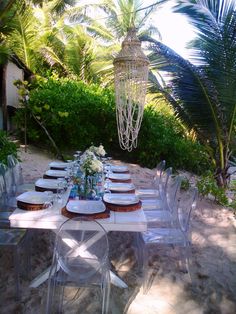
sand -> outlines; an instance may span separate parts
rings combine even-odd
[[[134,233],[115,232],[109,233],[110,255],[113,269],[128,285],[128,289],[122,289],[112,285],[111,293],[110,312],[114,314],[126,313],[131,314],[159,314],[216,313],[231,314],[236,313],[236,221],[231,209],[222,207],[207,199],[199,199],[197,207],[192,216],[192,249],[191,278],[178,267],[178,252],[167,247],[151,249],[149,259],[150,272],[153,276],[152,284],[147,294],[143,296],[142,287],[142,273],[138,265],[136,257],[136,249],[134,243]],[[29,314],[44,313],[45,294],[47,289],[47,282],[35,289],[29,287],[29,283],[46,268],[50,265],[54,240],[53,232],[46,230],[33,230],[31,257],[31,271],[21,278],[21,286],[22,294],[20,303],[14,299],[14,279],[12,255],[12,250],[4,248],[0,252],[0,313],[8,314],[15,313],[25,313]],[[56,159],[48,153],[30,146],[27,153],[20,149],[24,177],[26,182],[33,182],[43,174],[48,168],[48,163]],[[100,313],[100,300],[96,292],[83,291],[79,303],[67,309],[66,313]],[[147,168],[142,168],[135,164],[128,164],[135,187],[149,187],[154,171]],[[23,250],[21,267],[25,265]],[[126,164],[119,161],[112,161],[116,164]]]

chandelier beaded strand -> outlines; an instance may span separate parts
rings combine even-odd
[[[143,52],[141,48],[141,43],[137,37],[135,28],[129,28],[126,37],[122,43],[122,49],[114,60],[114,76],[115,86],[116,108],[116,115],[117,125],[120,147],[124,150],[130,151],[137,146],[138,135],[143,117],[144,106],[147,86],[148,74],[148,67],[149,63],[148,59]]]

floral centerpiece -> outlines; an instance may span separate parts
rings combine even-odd
[[[103,169],[103,165],[101,161],[98,160],[94,152],[93,152],[89,149],[85,151],[81,157],[80,162],[80,168],[81,170],[84,174],[84,183],[82,189],[82,197],[84,198],[88,198],[92,197],[92,194],[95,193],[96,178],[96,174],[101,173],[102,173]]]
[[[93,145],[89,147],[91,148],[87,149],[92,152],[97,156],[100,157],[100,158],[105,156],[106,152],[103,145],[101,144],[97,147]]]

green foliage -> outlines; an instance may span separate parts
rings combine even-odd
[[[39,80],[34,86],[30,92],[29,97],[29,105],[33,113],[45,126],[57,144],[62,149],[85,149],[93,143],[98,146],[102,141],[105,147],[110,147],[112,142],[116,139],[116,128],[114,94],[109,90],[105,90],[96,85],[87,85],[81,82],[66,79],[50,78],[47,80]],[[32,142],[43,143],[46,141],[44,133],[38,127],[33,120],[29,117],[27,122],[28,124],[28,137]],[[24,110],[19,110],[16,117],[16,120],[20,126],[24,115]]]
[[[39,80],[35,83],[32,83],[28,103],[31,109],[27,111],[28,117],[27,122],[28,138],[31,142],[39,144],[48,144],[47,140],[43,132],[31,117],[32,112],[45,125],[58,146],[64,151],[73,150],[84,150],[92,144],[97,146],[102,142],[108,154],[126,161],[135,162],[147,167],[151,168],[155,167],[160,160],[165,159],[168,165],[176,169],[185,169],[196,173],[200,173],[210,168],[208,156],[201,145],[197,142],[195,142],[186,137],[185,130],[179,121],[167,110],[164,112],[159,112],[155,106],[151,104],[146,107],[138,141],[138,148],[129,153],[120,149],[118,139],[115,112],[114,92],[109,89],[103,89],[97,85],[87,85],[82,82],[74,81],[55,77],[53,78]],[[19,110],[16,117],[20,128],[24,120],[24,110]]]
[[[227,196],[226,195],[226,191],[224,188],[218,187],[213,173],[209,171],[207,173],[201,177],[197,183],[197,185],[199,192],[202,196],[206,196],[209,194],[213,195],[218,203],[222,205],[229,205],[228,202]]]
[[[181,189],[187,191],[190,187],[190,182],[188,178],[184,176],[181,176]]]
[[[209,159],[208,155],[203,146],[198,143],[187,138],[185,134],[185,130],[179,121],[171,114],[164,114],[157,111],[154,105],[148,105],[145,109],[144,115],[139,137],[137,150],[132,153],[137,155],[138,162],[143,165],[147,165],[152,168],[155,167],[158,161],[165,159],[167,164],[171,166],[175,169],[183,169],[195,172],[196,173],[201,173],[210,167]]]
[[[0,131],[0,162],[3,163],[7,165],[7,156],[11,154],[17,157],[17,148],[16,144],[10,141],[7,136],[5,132],[1,130]]]

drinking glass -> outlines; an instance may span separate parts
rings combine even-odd
[[[65,191],[66,186],[67,188],[67,183],[65,179],[63,178],[58,178],[57,181],[57,202],[60,203],[62,202],[62,198]]]
[[[52,191],[46,191],[42,192],[46,195],[46,201],[45,201],[43,206],[46,210],[46,208],[51,208],[53,206],[53,202],[54,196]]]

